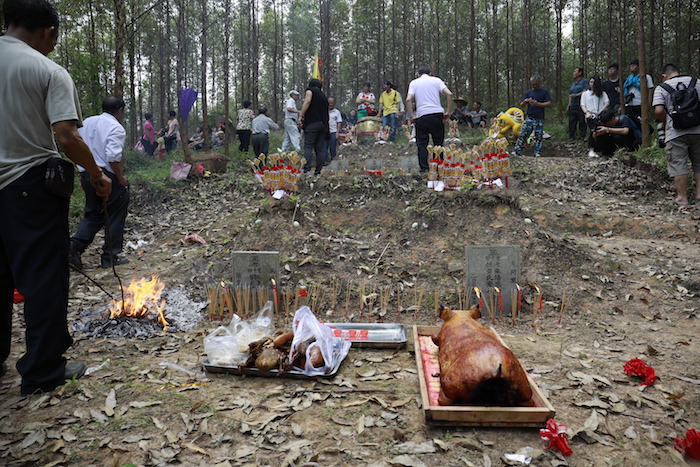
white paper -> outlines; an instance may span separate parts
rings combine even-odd
[[[283,190],[276,190],[272,195],[273,198],[276,199],[280,199],[285,195],[285,191]]]

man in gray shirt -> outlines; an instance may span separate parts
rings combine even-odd
[[[78,132],[82,119],[76,89],[67,71],[46,57],[55,47],[58,35],[59,18],[55,7],[47,0],[4,0],[3,12],[7,28],[5,36],[0,37],[0,91],[4,99],[0,108],[0,215],[2,222],[0,233],[0,377],[7,371],[6,359],[10,356],[12,314],[12,295],[15,288],[25,297],[24,309],[26,352],[15,365],[22,378],[20,391],[23,395],[51,391],[69,379],[82,376],[86,365],[76,362],[67,365],[63,354],[72,343],[67,324],[69,275],[68,256],[69,238],[68,221],[69,199],[73,184],[73,167],[61,159],[54,140],[54,136],[70,159],[85,168],[91,175],[91,182],[99,196],[108,196],[111,190],[111,181],[96,164],[89,149]],[[64,180],[66,183],[47,184],[47,180]]]
[[[277,130],[279,127],[272,119],[267,116],[268,109],[265,107],[260,107],[258,116],[252,120],[252,142],[254,154],[257,158],[261,153],[267,155],[269,150],[269,134],[271,130]]]

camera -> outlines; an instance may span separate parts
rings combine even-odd
[[[633,93],[631,93],[627,95],[625,99],[625,104],[630,104],[635,97],[635,94]]]
[[[666,145],[665,140],[665,131],[664,124],[663,122],[659,122],[658,121],[657,126],[658,144],[659,148],[665,148]]]

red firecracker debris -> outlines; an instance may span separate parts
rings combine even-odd
[[[675,437],[675,449],[680,452],[686,454],[693,459],[700,460],[700,433],[693,429],[689,429],[686,434],[685,438],[681,437]]]
[[[643,361],[635,358],[628,361],[624,366],[624,371],[627,376],[634,376],[639,377],[645,380],[640,385],[651,385],[655,382],[657,378],[654,371],[653,367],[649,366]]]
[[[553,419],[549,419],[546,424],[546,429],[540,429],[540,434],[541,438],[544,442],[546,448],[560,451],[563,455],[568,456],[573,452],[569,446],[567,437],[566,436],[567,427],[563,424],[557,424]],[[547,440],[549,443],[547,446]]]
[[[16,303],[20,303],[24,302],[24,297],[19,293],[17,289],[15,289],[14,292],[13,302]]]

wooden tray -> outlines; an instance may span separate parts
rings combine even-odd
[[[447,406],[431,405],[428,389],[429,385],[439,384],[439,378],[426,374],[423,363],[420,336],[430,336],[439,333],[441,327],[431,326],[414,326],[413,331],[416,361],[418,369],[423,409],[426,423],[435,425],[458,426],[539,427],[543,427],[547,420],[554,417],[556,411],[528,374],[528,380],[533,392],[534,407],[504,407],[482,406]],[[492,328],[499,340],[504,343],[496,331]]]

